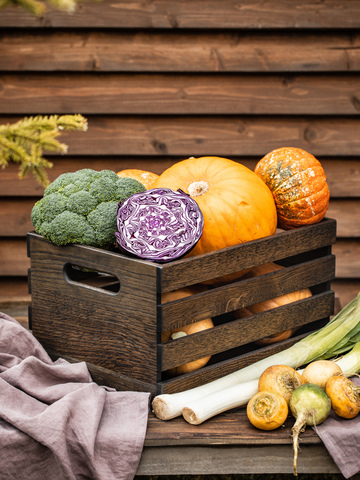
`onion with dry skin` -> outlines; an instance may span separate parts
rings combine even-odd
[[[335,362],[331,360],[317,360],[312,362],[303,370],[302,375],[306,383],[312,383],[318,385],[324,389],[327,382],[333,376],[341,374],[342,370],[340,366]]]
[[[313,296],[309,288],[306,288],[293,292],[255,304],[235,310],[233,314],[234,319],[243,318],[283,306],[311,296]],[[281,270],[285,268],[272,262],[254,267],[244,275],[244,279],[252,278],[273,273],[273,272]],[[287,330],[273,334],[257,340],[254,343],[261,346],[269,345],[288,339],[296,332],[297,328],[292,328]]]
[[[259,378],[258,387],[259,391],[266,391],[278,394],[282,396],[288,404],[290,400],[291,395],[295,389],[304,383],[302,377],[294,368],[284,365],[274,365],[265,369]]]
[[[211,318],[206,319],[195,322],[167,331],[161,333],[161,342],[163,343],[180,338],[180,337],[194,334],[215,327]],[[186,287],[178,290],[163,293],[161,299],[162,303],[165,303],[174,301],[200,293],[207,290],[207,288],[203,286],[194,286],[190,287]],[[178,366],[166,371],[166,374],[172,377],[198,370],[207,364],[211,357],[210,355],[205,357],[197,359],[182,365]]]
[[[247,404],[247,415],[250,422],[257,428],[263,430],[273,430],[280,427],[286,421],[288,414],[288,404],[282,396],[276,393],[271,392],[261,391],[254,395]]]
[[[343,418],[350,419],[356,417],[360,411],[360,387],[356,386],[350,379],[341,375],[337,375],[327,381],[325,391],[330,397],[332,408],[337,415]]]

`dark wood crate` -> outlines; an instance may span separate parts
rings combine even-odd
[[[159,264],[129,257],[116,252],[81,245],[55,246],[36,233],[28,233],[28,255],[32,261],[29,276],[29,286],[32,299],[29,318],[32,332],[53,358],[61,357],[73,362],[86,361],[95,382],[122,390],[149,391],[153,394],[176,392],[208,382],[287,347],[309,332],[325,324],[334,310],[334,294],[330,288],[330,281],[335,277],[335,257],[330,252],[336,238],[336,220],[326,218],[318,224],[287,231],[278,230],[274,235],[213,252],[164,264]],[[249,279],[243,279],[168,303],[161,303],[161,294],[273,261],[286,266],[281,270]],[[231,314],[234,310],[307,287],[313,292],[311,297],[246,318],[234,320]],[[215,327],[162,345],[160,339],[161,332],[209,317],[213,318]],[[165,370],[208,355],[212,355],[210,362],[200,370],[173,378],[167,378]],[[258,347],[253,342],[260,338],[299,326],[296,337],[265,348]]]

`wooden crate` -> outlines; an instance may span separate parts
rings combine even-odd
[[[336,220],[326,218],[318,224],[287,231],[278,231],[271,236],[191,258],[184,258],[163,265],[88,246],[72,245],[61,247],[53,245],[36,233],[28,233],[28,255],[32,261],[29,276],[29,286],[32,299],[29,318],[32,331],[52,357],[61,357],[72,361],[86,361],[95,382],[122,390],[149,391],[153,394],[176,392],[205,383],[285,348],[308,332],[325,324],[334,310],[334,295],[329,286],[335,274],[335,257],[330,253],[336,237]],[[274,261],[286,267],[272,273],[249,279],[243,279],[188,297],[162,304],[160,294]],[[307,287],[314,293],[311,297],[246,318],[234,320],[231,314],[233,310]],[[160,340],[161,332],[212,316],[215,325],[212,329],[162,344]],[[166,371],[170,368],[212,354],[210,362],[200,370],[173,378],[167,378]],[[300,327],[296,337],[262,349],[252,342],[258,339],[293,327]]]

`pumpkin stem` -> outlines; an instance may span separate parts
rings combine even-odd
[[[194,182],[190,184],[188,190],[190,195],[193,197],[199,196],[205,194],[209,187],[209,184],[205,181],[197,181],[199,182]]]
[[[175,340],[182,337],[187,336],[186,332],[182,331],[178,331],[171,334],[171,339],[174,340]]]

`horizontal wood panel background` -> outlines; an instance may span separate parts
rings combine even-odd
[[[313,1],[273,0],[255,3],[249,0],[199,1],[187,0],[119,1],[80,2],[74,14],[66,14],[49,8],[44,17],[36,18],[15,7],[3,8],[0,14],[0,124],[12,123],[25,116],[80,113],[87,117],[90,126],[86,133],[62,133],[61,140],[69,146],[68,155],[45,154],[54,166],[48,173],[51,181],[64,172],[86,168],[119,170],[132,167],[160,173],[174,163],[190,156],[215,155],[231,158],[253,169],[260,158],[273,149],[285,146],[300,147],[317,156],[325,170],[332,196],[327,216],[337,219],[337,242],[333,248],[336,258],[336,278],[332,286],[344,305],[360,290],[360,34],[360,3],[356,0],[341,3],[336,0]],[[32,206],[42,195],[43,189],[31,176],[19,181],[17,165],[13,164],[0,172],[0,297],[24,298],[29,260],[26,255],[26,232],[32,229],[30,217]]]
[[[346,31],[342,33],[284,32],[275,33],[269,32],[204,33],[176,31],[163,33],[143,31],[130,32],[110,30],[106,31],[72,31],[47,30],[32,32],[12,30],[1,35],[0,71],[39,71],[134,72],[297,72],[357,72],[360,67],[360,35]]]
[[[316,156],[329,155],[339,155],[356,156],[360,150],[360,117],[316,117],[220,116],[134,116],[89,116],[89,129],[87,133],[64,132],[61,138],[69,147],[68,151],[69,155],[86,155],[90,157],[94,155],[126,155],[130,157],[134,155],[155,156],[160,155],[191,156],[214,155],[231,157],[240,155],[249,156],[256,155],[259,159],[266,153],[280,146],[296,146],[304,149]],[[9,123],[9,117],[0,117],[0,123]],[[17,121],[19,117],[13,117],[12,121]]]
[[[154,0],[147,2],[140,0],[119,0],[115,2],[106,0],[101,3],[105,8],[100,8],[96,1],[90,1],[80,2],[76,10],[72,15],[49,9],[45,15],[39,18],[23,13],[19,16],[19,9],[12,7],[3,11],[0,17],[0,27],[8,27],[65,28],[69,27],[96,28],[146,29],[150,28],[163,29],[186,29],[190,28],[199,29],[256,29],[260,28],[277,29],[310,29],[314,28],[333,29],[359,28],[360,24],[360,7],[357,0],[348,0],[344,3],[337,0],[325,0],[315,2],[311,0],[304,0],[300,3],[292,0],[272,0],[265,2],[255,2],[251,0],[227,0],[220,2],[215,0],[209,1],[178,0],[174,2],[167,0]]]
[[[360,83],[357,75],[351,74],[280,75],[276,74],[257,75],[253,74],[236,75],[232,74],[196,74],[192,75],[174,74],[95,73],[89,74],[76,74],[58,73],[55,80],[53,74],[28,74],[25,79],[14,73],[0,75],[0,114],[50,114],[54,112],[93,114],[187,114],[236,115],[240,114],[261,115],[280,115],[287,114],[312,115],[315,107],[318,115],[348,115],[360,113]]]

